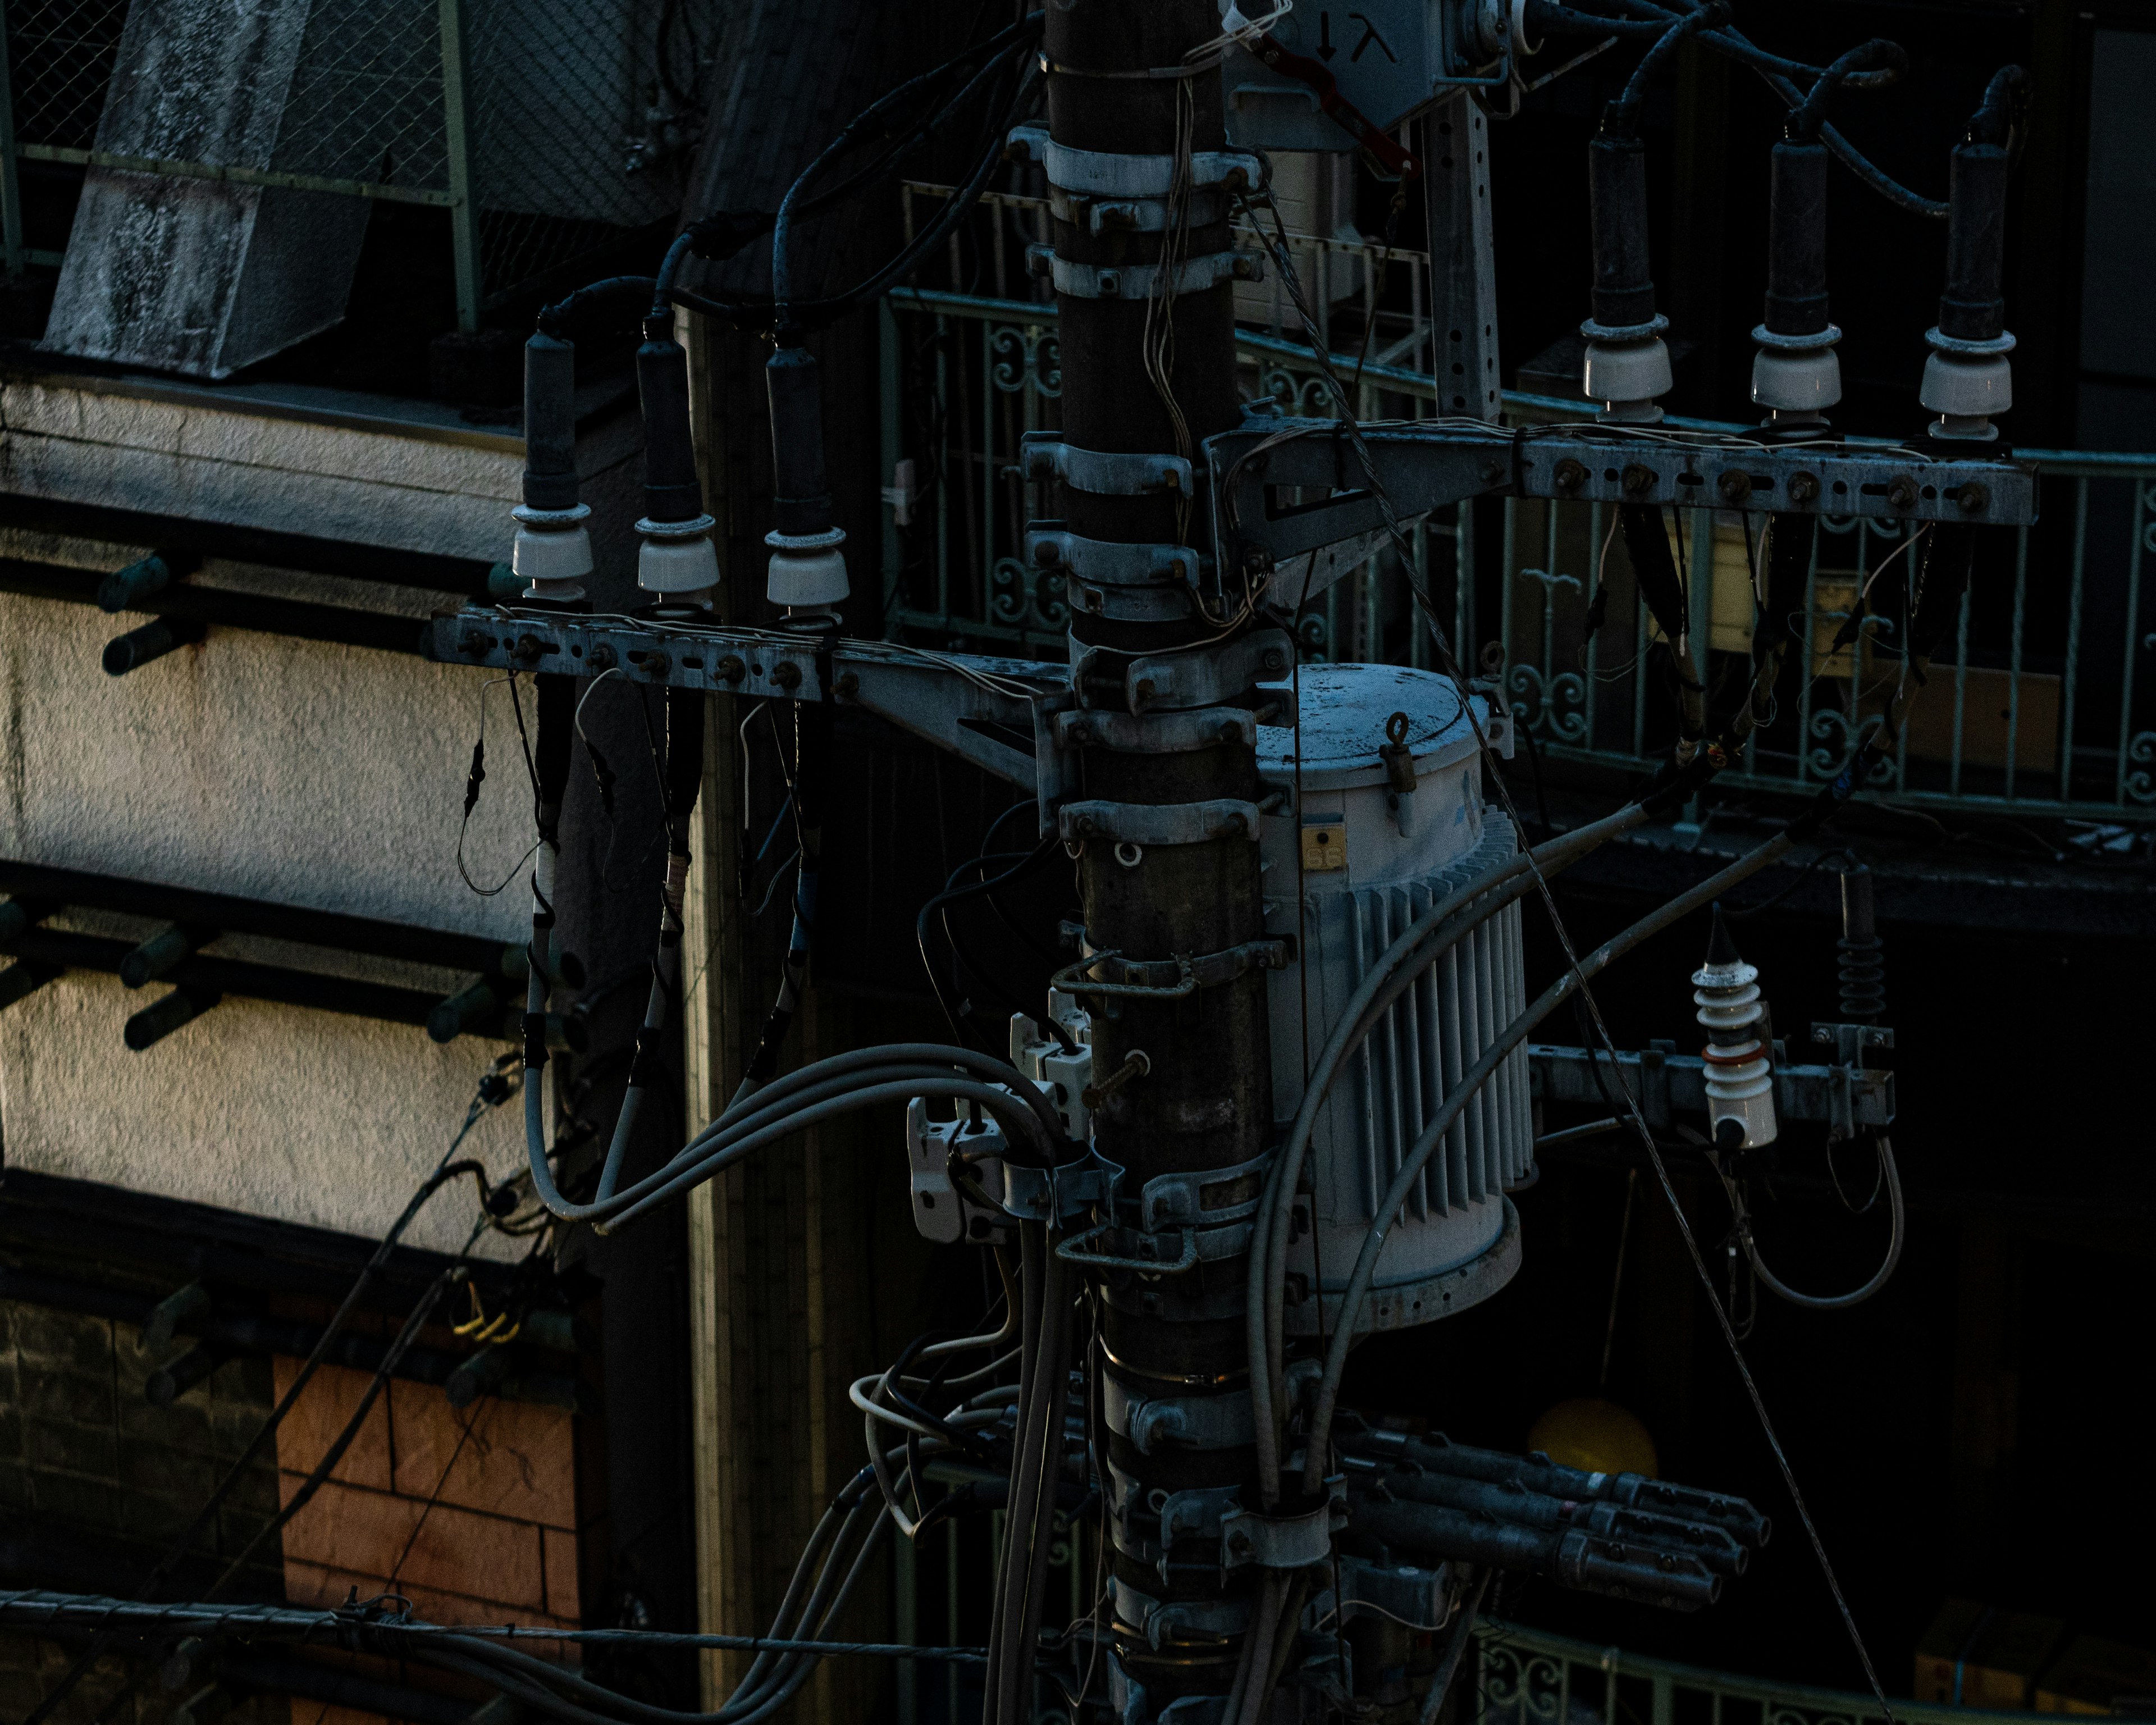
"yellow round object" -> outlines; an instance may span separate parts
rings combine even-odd
[[[1560,1402],[1544,1413],[1533,1425],[1528,1437],[1529,1449],[1546,1454],[1553,1461],[1585,1471],[1609,1473],[1634,1472],[1650,1477],[1656,1476],[1657,1455],[1654,1441],[1640,1421],[1621,1406],[1599,1398],[1579,1398]]]

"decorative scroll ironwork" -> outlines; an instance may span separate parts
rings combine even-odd
[[[1999,530],[1981,552],[1973,600],[1938,654],[1895,752],[1873,769],[1871,791],[1901,804],[2137,823],[2156,820],[2156,644],[2140,607],[2143,563],[2156,548],[2156,458],[2020,451],[2041,464],[2045,515],[2033,527]],[[1345,654],[1428,665],[1436,661],[1430,629],[1416,619],[1403,573],[1429,595],[1462,663],[1499,643],[1523,724],[1551,755],[1635,774],[1661,758],[1676,735],[1668,649],[1640,599],[1612,511],[1597,503],[1486,500],[1411,526],[1415,557],[1406,572],[1388,547],[1322,595],[1297,621],[1296,637],[1310,660]],[[886,412],[886,470],[910,458],[924,481],[913,520],[886,533],[888,626],[913,639],[1005,640],[1060,659],[1070,612],[1060,581],[1040,578],[1022,563],[1024,522],[1057,512],[1052,489],[1031,486],[1017,475],[1018,437],[1060,418],[1056,311],[1053,305],[909,289],[887,301],[886,381],[899,398]],[[1899,675],[1907,562],[1923,554],[1904,522],[1821,517],[1793,653],[1763,725],[1720,782],[1743,792],[1803,793],[1838,773],[1877,719]],[[1666,516],[1686,581],[1691,629],[1717,713],[1733,706],[1745,685],[1763,560],[1756,526],[1704,509],[1670,509]],[[1244,393],[1296,416],[1332,413],[1331,386],[1293,339],[1238,301]],[[1434,379],[1389,362],[1421,351],[1410,336],[1379,341],[1360,376],[1358,410],[1369,417],[1425,417],[1437,411]],[[1540,423],[1585,416],[1585,404],[1508,395],[1508,419]],[[1332,356],[1342,377],[1357,371],[1353,356]],[[1854,639],[1836,644],[1861,603]]]

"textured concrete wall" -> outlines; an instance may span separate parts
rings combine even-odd
[[[527,930],[529,899],[519,885],[481,898],[459,880],[454,855],[485,673],[388,654],[228,629],[117,680],[99,668],[103,643],[143,620],[44,600],[0,594],[0,856],[516,941]],[[233,998],[140,1055],[121,1043],[123,1020],[162,989],[128,993],[110,976],[72,972],[0,1014],[0,1139],[8,1163],[369,1235],[386,1229],[460,1122],[480,1075],[503,1045],[469,1037],[438,1047],[422,1029]],[[170,397],[67,390],[52,382],[8,384],[0,475],[23,491],[470,556],[503,553],[521,454],[499,436],[458,442],[270,413],[211,411]],[[488,778],[465,845],[474,877],[489,885],[511,873],[529,842],[529,796],[505,689],[487,694]],[[461,1246],[475,1212],[467,1186],[437,1198],[406,1239],[439,1250]],[[583,456],[597,509],[634,482],[634,444],[616,431]],[[470,1147],[496,1169],[521,1165],[521,1125],[509,1109],[482,1121]],[[113,563],[110,547],[0,542],[0,554]],[[293,578],[294,597],[326,598],[321,582]]]

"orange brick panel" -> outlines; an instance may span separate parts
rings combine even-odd
[[[567,1410],[487,1398],[461,1411],[451,1408],[443,1389],[399,1381],[390,1389],[395,1460],[394,1490],[423,1498],[438,1494],[441,1502],[567,1529],[575,1527],[572,1417]],[[471,1435],[458,1450],[466,1420],[471,1421]]]
[[[304,1477],[318,1465],[357,1406],[372,1374],[349,1368],[326,1365],[318,1370],[277,1430],[276,1454],[280,1471]],[[386,1394],[379,1399],[331,1476],[331,1480],[388,1491],[393,1482],[389,1410]],[[279,1355],[273,1359],[275,1394],[280,1401],[296,1377],[301,1361]],[[286,1501],[298,1481],[285,1483]]]

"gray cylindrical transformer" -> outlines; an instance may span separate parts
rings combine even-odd
[[[1510,820],[1484,803],[1475,734],[1450,679],[1399,666],[1344,665],[1306,667],[1301,675],[1301,762],[1293,732],[1260,728],[1258,764],[1266,782],[1291,793],[1262,836],[1269,933],[1296,938],[1298,961],[1270,977],[1275,1115],[1284,1126],[1297,1113],[1307,1063],[1318,1056],[1351,996],[1394,940],[1450,892],[1517,848]],[[1310,1161],[1317,1226],[1298,1222],[1288,1262],[1301,1286],[1323,1290],[1327,1330],[1379,1201],[1429,1119],[1485,1048],[1527,1005],[1517,903],[1471,930],[1420,974],[1345,1064],[1314,1130]],[[1532,1181],[1533,1124],[1524,1046],[1472,1098],[1427,1164],[1387,1239],[1361,1327],[1389,1330],[1431,1321],[1474,1303],[1503,1286],[1520,1261],[1517,1217],[1504,1191]],[[1318,1331],[1318,1301],[1292,1296],[1286,1322],[1292,1334]]]

